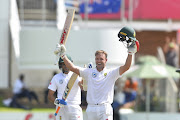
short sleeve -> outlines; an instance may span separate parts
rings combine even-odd
[[[57,89],[55,77],[54,76],[49,84],[48,89],[53,90],[51,91],[56,91]]]
[[[88,76],[89,72],[88,73],[89,68],[80,68],[79,67],[80,77],[85,78]]]
[[[119,74],[119,67],[112,69],[112,75],[114,76],[116,80],[120,77],[122,76]]]

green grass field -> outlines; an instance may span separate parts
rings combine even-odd
[[[18,108],[14,108],[4,107],[0,107],[0,112],[5,112],[9,111],[14,112],[25,112],[29,111],[34,112],[54,112],[55,110],[56,109],[50,108],[34,108],[30,110],[26,110]]]
[[[3,98],[1,96],[0,98],[0,112],[5,112],[9,111],[14,112],[25,112],[29,111],[34,112],[54,112],[55,110],[55,108],[33,108],[30,110],[26,110],[19,108],[17,108],[5,107],[2,103]]]
[[[0,112],[7,112],[11,111],[12,112],[50,112],[54,113],[55,111],[55,105],[53,109],[51,105],[51,109],[50,107],[44,108],[40,108],[39,105],[37,109],[37,106],[33,106],[35,107],[29,110],[21,109],[22,108],[17,108],[7,107],[2,104],[2,102],[3,98],[1,96],[0,98]],[[83,111],[85,111],[85,108],[83,108]]]

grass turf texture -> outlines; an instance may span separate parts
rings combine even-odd
[[[7,111],[15,112],[29,112],[27,111],[32,112],[55,112],[55,109],[51,108],[34,108],[30,110],[26,110],[18,108],[14,108],[4,107],[0,107],[0,112],[9,112]]]
[[[54,113],[55,111],[55,107],[53,108],[33,108],[29,110],[22,109],[20,108],[16,108],[6,107],[2,104],[2,100],[3,100],[1,96],[0,98],[0,112],[10,112],[8,111],[15,112],[50,112]],[[83,108],[83,113],[85,111]]]
[[[17,108],[5,107],[2,103],[3,98],[1,96],[0,98],[0,112],[9,112],[7,111],[16,112],[55,112],[55,108],[33,108],[29,110],[25,110],[20,108]]]

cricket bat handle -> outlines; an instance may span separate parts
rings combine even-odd
[[[54,115],[57,116],[58,113],[60,109],[60,107],[59,105]]]

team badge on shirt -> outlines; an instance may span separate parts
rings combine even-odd
[[[62,78],[61,80],[60,78],[59,83],[62,84],[63,82]]]
[[[104,73],[105,78],[107,75],[107,73]]]
[[[97,75],[97,73],[93,72],[92,75],[92,76],[94,79]]]

